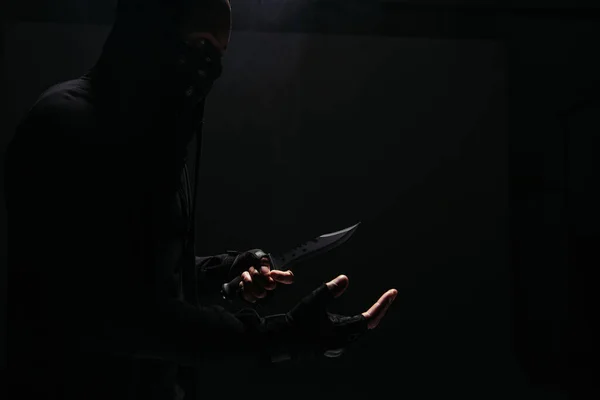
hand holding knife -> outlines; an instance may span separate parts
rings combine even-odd
[[[267,259],[272,270],[291,270],[297,264],[315,256],[322,254],[331,250],[346,242],[354,233],[360,222],[352,226],[336,232],[324,234],[316,238],[302,244],[288,251],[281,253],[265,253],[259,250],[254,252],[254,256],[259,259]],[[231,300],[235,298],[240,292],[240,282],[242,282],[242,274],[232,280],[228,283],[223,284],[221,292],[224,299]]]

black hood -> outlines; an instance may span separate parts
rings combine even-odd
[[[193,49],[186,45],[178,34],[178,21],[183,9],[164,6],[159,0],[134,1],[120,2],[115,23],[106,41],[99,59],[88,75],[99,111],[107,116],[99,121],[109,124],[108,130],[117,126],[125,131],[132,142],[141,143],[155,167],[162,166],[172,174],[173,182],[177,182],[186,159],[189,144],[195,134],[197,138],[195,176],[198,176],[204,107],[204,98],[220,74],[221,53],[209,43]],[[189,96],[190,88],[195,88],[193,96]]]
[[[130,115],[139,114],[164,118],[198,117],[197,112],[207,92],[220,74],[220,54],[209,42],[201,52],[196,48],[194,56],[185,56],[188,50],[178,34],[178,26],[181,15],[185,13],[184,0],[175,1],[159,0],[128,0],[119,2],[115,23],[105,43],[100,57],[90,74],[100,101],[113,110]],[[203,60],[211,59],[216,67],[211,68],[195,63],[191,72],[181,69],[181,59],[195,57]],[[201,86],[204,92],[200,98],[189,99],[185,94],[192,85]],[[199,83],[197,72],[199,67],[207,71]]]

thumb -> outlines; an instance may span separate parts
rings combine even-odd
[[[340,296],[344,293],[347,288],[349,284],[349,280],[347,276],[343,275],[339,275],[339,276],[330,281],[326,283],[326,285],[333,297],[336,298]]]

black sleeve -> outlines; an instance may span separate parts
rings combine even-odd
[[[239,252],[235,251],[230,251],[223,254],[219,254],[211,256],[195,256],[195,262],[196,268],[200,271],[204,271],[214,273],[215,276],[221,277],[221,274],[225,278],[232,264]]]
[[[171,258],[181,241],[163,235],[170,220],[170,182],[176,182],[170,158],[156,159],[157,154],[139,145],[95,141],[67,135],[58,137],[51,127],[34,120],[23,125],[8,154],[6,182],[9,225],[13,257],[11,267],[21,284],[20,293],[36,292],[44,301],[43,307],[32,301],[30,307],[22,307],[21,314],[36,312],[46,338],[61,343],[76,343],[77,351],[106,352],[145,358],[159,358],[192,365],[206,359],[239,359],[259,363],[270,361],[269,342],[273,342],[273,335],[266,333],[264,319],[257,316],[237,316],[219,307],[199,307],[182,301],[176,289],[178,275]]]
[[[239,252],[235,251],[229,251],[228,253],[211,256],[206,256],[202,257],[196,256],[195,260],[197,272],[196,276],[198,281],[197,284],[199,296],[209,296],[219,292],[222,284],[226,282],[232,265],[236,257]]]

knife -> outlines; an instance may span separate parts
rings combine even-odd
[[[297,264],[315,256],[322,254],[331,250],[346,242],[355,232],[360,222],[350,227],[331,233],[324,234],[306,242],[286,252],[280,253],[265,253],[261,251],[256,252],[255,255],[259,259],[264,257],[268,258],[272,270],[290,270]],[[221,292],[224,299],[229,300],[234,299],[240,289],[239,284],[242,280],[241,275],[222,285]]]

